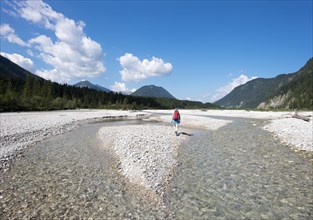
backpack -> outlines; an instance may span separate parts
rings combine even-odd
[[[180,112],[176,111],[174,113],[173,119],[175,120],[179,120],[179,113]]]

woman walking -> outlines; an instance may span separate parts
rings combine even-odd
[[[178,109],[177,107],[174,111],[172,118],[172,124],[173,122],[175,129],[175,133],[177,137],[179,135],[178,131],[178,127],[180,123],[180,114],[178,110]]]

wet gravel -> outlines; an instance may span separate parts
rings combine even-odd
[[[312,154],[307,152],[297,153],[273,138],[272,134],[261,129],[267,122],[258,120],[234,119],[232,123],[219,130],[211,132],[206,131],[198,132],[188,145],[182,147],[178,159],[180,164],[173,177],[167,192],[167,198],[165,204],[173,209],[178,219],[312,219],[313,211],[313,171]]]
[[[0,219],[62,219],[66,218],[71,219],[139,219],[157,216],[163,219],[169,217],[162,206],[158,205],[159,203],[142,190],[138,194],[138,189],[134,186],[130,185],[128,181],[117,171],[118,163],[115,157],[97,136],[97,131],[104,126],[110,125],[110,123],[97,123],[95,124],[86,124],[66,134],[50,138],[27,150],[20,159],[14,162],[9,172],[0,174],[0,183],[1,187],[0,192]],[[125,122],[114,122],[115,127],[117,124],[125,125]],[[127,124],[139,123],[136,121],[128,121]]]
[[[9,171],[5,173],[0,173],[0,219],[185,219],[311,219],[313,212],[313,187],[312,178],[313,165],[312,154],[304,152],[295,152],[274,138],[271,133],[261,129],[267,122],[261,120],[239,119],[232,119],[233,122],[216,131],[200,130],[194,130],[194,134],[186,144],[179,148],[177,160],[178,165],[172,175],[171,181],[167,187],[162,202],[151,196],[139,186],[132,185],[119,171],[119,162],[114,154],[97,135],[98,130],[104,126],[134,125],[144,123],[136,120],[132,121],[85,124],[68,133],[47,139],[37,145],[26,150],[20,159],[15,161]]]

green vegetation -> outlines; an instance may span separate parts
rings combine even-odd
[[[28,72],[0,55],[0,112],[15,111],[26,111],[72,109],[80,108],[113,109],[172,109],[176,107],[189,109],[198,108],[198,109],[217,108],[217,106],[211,104],[191,101],[183,101],[174,99],[141,97],[129,96],[118,93],[108,92],[103,92],[87,88],[78,88],[74,86],[60,84],[45,80]]]
[[[274,78],[264,79],[260,78],[250,81],[243,85],[237,87],[230,93],[223,98],[214,103],[227,108],[255,109],[257,108],[263,110],[273,110],[277,109],[282,110],[291,110],[295,109],[308,110],[313,110],[313,57],[300,70],[295,73],[278,75]]]
[[[257,109],[264,110],[286,110],[290,109],[309,110],[313,110],[313,57],[308,61],[305,66],[295,73],[278,75],[277,77],[269,79],[256,79],[237,87],[229,94],[214,104],[191,101],[184,101],[170,98],[130,96],[112,92],[104,92],[93,89],[85,88],[80,88],[69,85],[63,85],[45,80],[27,71],[0,55],[0,112],[15,111],[55,110],[66,109],[86,108],[109,109],[172,109],[178,107],[182,109],[216,109],[220,105],[227,108]],[[157,90],[157,94],[164,94],[165,89],[161,88],[162,90]]]
[[[281,107],[292,109],[298,109],[313,110],[313,58],[311,58],[303,68],[301,68],[291,81],[280,88],[280,91],[276,94],[278,95],[289,94],[289,95],[284,103],[285,104]]]
[[[228,108],[234,108],[253,109],[257,108],[260,103],[265,102],[270,95],[276,93],[279,88],[279,84],[287,82],[289,77],[287,74],[283,74],[271,79],[258,78],[248,82],[245,84],[237,87],[230,93],[215,103],[219,105]]]

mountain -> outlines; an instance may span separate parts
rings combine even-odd
[[[140,88],[130,95],[135,96],[152,97],[162,98],[177,99],[172,95],[166,90],[162,87],[160,87],[153,85],[148,85]]]
[[[292,75],[291,80],[287,84],[283,85],[279,88],[278,92],[269,97],[266,101],[261,103],[258,107],[260,109],[278,108],[293,109],[306,109],[313,110],[313,58],[311,58],[299,71]]]
[[[108,92],[108,93],[92,89],[84,88],[84,89],[70,85],[65,84],[61,84],[47,80],[33,74],[7,59],[0,55],[0,112],[25,111],[41,111],[67,109],[85,108],[98,109],[123,109],[127,110],[146,109],[172,109],[178,106],[180,109],[216,109],[218,106],[208,103],[183,100],[158,98],[129,96],[120,93]]]
[[[255,108],[262,102],[266,101],[267,97],[275,93],[279,90],[279,85],[285,84],[289,81],[290,75],[284,74],[271,79],[257,78],[237,87],[231,92],[227,95],[214,103],[223,107],[232,108]]]
[[[33,74],[26,70],[22,68],[13,62],[6,58],[1,55],[0,56],[0,77],[5,77],[10,76],[16,79],[24,80],[25,81],[27,77],[33,77],[37,79],[41,79],[44,80],[42,78],[38,76]]]
[[[106,88],[96,84],[97,85],[90,83],[92,82],[86,81],[88,80],[84,80],[82,81],[77,83],[73,85],[73,86],[81,88],[87,87],[88,88],[93,89],[104,92],[110,92],[110,90]]]
[[[296,108],[303,109],[313,109],[313,58],[311,58],[300,70],[294,73],[277,75],[275,78],[270,78],[266,79],[262,78],[257,78],[237,87],[227,95],[214,103],[220,106],[230,108],[247,108],[270,109],[292,109]]]

